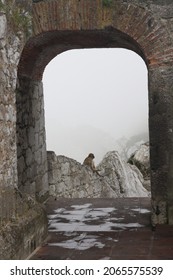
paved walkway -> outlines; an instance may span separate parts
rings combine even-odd
[[[135,259],[139,260],[166,259],[173,260],[173,226],[163,225],[158,225],[155,231],[152,231],[150,221],[150,199],[146,198],[129,198],[107,199],[66,199],[62,198],[57,200],[51,199],[46,204],[49,222],[49,234],[47,243],[36,251],[29,259],[60,260],[97,260],[101,259],[120,260]]]

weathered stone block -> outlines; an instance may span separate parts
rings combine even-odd
[[[1,26],[0,31],[0,39],[2,39],[6,36],[7,28],[7,22],[5,14],[1,14],[3,15],[0,15],[0,28]]]

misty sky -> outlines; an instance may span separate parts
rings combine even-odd
[[[88,153],[93,152],[96,156],[100,160],[104,153],[114,148],[115,139],[121,138],[122,136],[129,137],[139,133],[148,131],[148,75],[146,66],[142,58],[135,53],[125,49],[87,49],[82,50],[70,50],[59,55],[50,62],[45,69],[43,78],[46,127],[47,150],[54,150],[57,155],[60,154],[71,157],[79,161],[83,161],[83,159]]]

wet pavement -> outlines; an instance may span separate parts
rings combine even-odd
[[[57,200],[50,198],[46,205],[49,223],[49,234],[46,243],[40,248],[34,252],[30,259],[35,260],[95,260],[103,259],[108,260],[154,260],[165,260],[173,260],[173,226],[163,225],[157,225],[154,231],[152,229],[150,219],[151,212],[150,199],[146,198],[88,199],[67,199],[61,198]]]

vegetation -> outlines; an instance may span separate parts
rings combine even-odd
[[[27,37],[30,34],[31,30],[31,17],[29,13],[29,12],[24,9],[24,6],[18,4],[17,6],[14,0],[6,0],[6,2],[4,3],[0,0],[0,9],[2,13],[3,11],[6,15],[9,26],[15,31],[24,31]]]
[[[102,3],[104,7],[110,7],[112,4],[112,0],[102,0]]]

